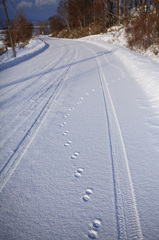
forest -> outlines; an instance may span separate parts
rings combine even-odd
[[[53,37],[54,36],[74,38],[83,37],[87,35],[92,34],[106,33],[108,28],[119,25],[125,27],[125,32],[129,48],[133,49],[138,48],[146,50],[150,46],[154,44],[159,44],[159,0],[61,0],[58,7],[58,14],[49,18],[49,21]]]
[[[125,32],[129,48],[132,49],[136,48],[141,49],[146,49],[150,46],[154,44],[159,45],[159,0],[60,0],[57,10],[57,14],[49,17],[47,21],[43,22],[39,22],[39,30],[45,34],[49,33],[48,32],[48,25],[53,37],[72,38],[77,38],[86,36],[92,34],[106,33],[108,29],[114,26],[125,26]],[[33,29],[33,25],[27,21],[22,11],[17,17],[12,24],[12,32],[15,43],[23,42],[31,37]],[[6,37],[6,44],[9,45],[9,37],[7,32]]]
[[[78,27],[83,28],[91,24],[96,24],[102,27],[103,30],[105,30],[109,27],[118,24],[124,24],[130,21],[135,16],[137,12],[143,12],[147,14],[147,16],[151,14],[157,14],[159,9],[159,0],[61,0],[58,7],[58,15],[49,18],[51,24],[54,29],[62,28],[62,24],[66,25],[69,31],[73,29]]]

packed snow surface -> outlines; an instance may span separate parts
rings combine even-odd
[[[46,37],[44,42],[36,38],[26,49],[18,51],[17,58],[2,59],[0,66],[0,203],[0,240],[82,240],[87,239],[112,240],[119,239],[123,240],[142,239],[157,240],[159,235],[159,94],[159,63],[127,49],[107,42],[105,37],[97,36],[75,40],[55,39]]]

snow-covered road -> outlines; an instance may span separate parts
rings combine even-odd
[[[0,151],[0,239],[5,240],[13,239],[18,240],[68,240],[97,239],[101,240],[110,239],[146,239],[157,240],[159,235],[159,142],[159,101],[158,96],[159,84],[155,86],[155,91],[148,78],[144,86],[144,70],[150,72],[147,68],[151,66],[153,84],[159,76],[158,64],[118,47],[98,41],[85,39],[81,40],[68,40],[54,39],[45,37],[46,44],[44,51],[17,64],[3,65],[0,74]]]

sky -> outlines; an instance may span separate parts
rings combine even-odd
[[[11,19],[13,19],[16,13],[20,7],[22,7],[28,19],[32,21],[46,20],[51,16],[55,14],[56,14],[57,7],[60,1],[61,0],[5,0],[9,17]],[[3,21],[1,20],[6,18],[5,17],[3,6],[4,5],[0,4],[0,21]]]

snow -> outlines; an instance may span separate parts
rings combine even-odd
[[[94,36],[91,36],[92,41],[93,39],[93,38],[111,43],[114,45],[120,46],[126,48],[128,48],[127,39],[126,41],[125,34],[125,29],[122,25],[120,26],[115,26],[109,29],[107,34],[102,34]],[[143,55],[152,60],[159,62],[159,54],[157,55],[154,54],[153,50],[155,49],[159,51],[159,46],[156,44],[155,44],[151,46],[145,51],[136,49],[136,52],[138,52]]]
[[[27,48],[17,50],[17,58],[2,59],[0,66],[0,147],[1,151],[0,164],[0,239],[44,240],[105,239],[146,239],[157,240],[159,235],[159,183],[159,142],[159,65],[158,61],[129,50],[125,46],[124,36],[112,45],[109,33],[77,40],[57,39],[45,36],[44,43],[40,37],[32,40]]]
[[[122,61],[124,65],[126,65],[129,70],[131,73],[136,79],[143,89],[147,94],[151,100],[152,101],[152,105],[154,108],[159,105],[159,86],[158,81],[159,78],[157,77],[159,72],[158,68],[158,62],[158,58],[156,58],[157,62],[156,64],[156,61],[154,62],[148,58],[146,58],[137,53],[129,51],[125,49],[118,47],[114,47],[113,45],[109,45],[109,50],[114,52],[114,55]],[[100,46],[104,47],[105,43],[105,42],[100,41]]]
[[[37,54],[42,52],[43,51],[47,48],[47,44],[43,42],[42,36],[41,36],[30,40],[29,44],[24,48],[22,48],[22,44],[20,44],[15,48],[16,54],[16,60],[13,56],[12,49],[10,48],[8,48],[8,51],[4,54],[0,56],[0,68],[2,64],[3,65],[6,67],[14,65],[12,64],[17,64],[22,62],[23,61],[27,60],[27,59],[32,57]]]

